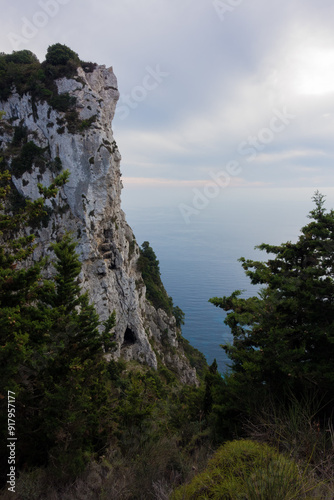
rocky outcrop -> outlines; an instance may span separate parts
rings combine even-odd
[[[5,111],[0,130],[0,147],[9,159],[8,164],[12,169],[14,185],[23,196],[35,199],[39,196],[37,182],[49,186],[61,167],[70,171],[69,182],[61,189],[55,200],[49,201],[50,215],[43,227],[36,230],[38,245],[34,254],[35,259],[48,252],[49,243],[57,239],[62,232],[70,231],[78,242],[78,251],[82,259],[81,286],[87,291],[102,321],[107,319],[112,311],[116,311],[115,339],[117,344],[114,356],[137,360],[157,369],[157,357],[177,374],[183,383],[196,383],[196,373],[178,346],[175,319],[161,310],[157,310],[147,301],[145,285],[137,268],[139,249],[132,231],[128,225],[121,207],[121,192],[122,186],[120,168],[121,157],[114,139],[111,126],[118,97],[117,81],[112,69],[97,65],[91,72],[86,72],[79,66],[76,77],[57,79],[58,93],[75,99],[75,106],[70,113],[54,109],[47,101],[36,100],[28,93],[20,96],[14,89],[7,101],[1,103],[1,110]],[[24,130],[26,137],[25,142],[37,145],[37,153],[26,169],[14,169],[16,152],[12,141],[18,130]]]

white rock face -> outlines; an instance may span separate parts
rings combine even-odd
[[[117,343],[115,357],[123,357],[128,360],[135,359],[157,369],[157,352],[165,364],[176,372],[183,383],[197,384],[196,371],[192,368],[178,345],[174,318],[169,318],[163,310],[156,311],[146,298],[146,291],[141,275],[137,269],[139,249],[131,229],[126,222],[121,206],[121,192],[122,186],[120,168],[121,157],[114,139],[111,126],[119,96],[117,81],[112,69],[98,65],[93,72],[86,73],[80,68],[75,79],[59,79],[57,83],[59,93],[68,93],[76,98],[76,108],[82,121],[78,130],[69,132],[65,114],[51,108],[47,102],[32,103],[31,95],[27,94],[22,97],[14,92],[6,102],[2,102],[0,108],[6,112],[5,120],[11,122],[12,132],[8,126],[0,129],[0,148],[5,151],[12,141],[15,126],[27,126],[29,140],[44,149],[49,156],[49,167],[42,168],[34,164],[30,172],[26,172],[20,177],[13,176],[13,182],[20,193],[32,199],[39,197],[37,182],[47,186],[58,173],[53,166],[58,157],[63,168],[70,171],[69,181],[61,190],[56,199],[47,202],[53,211],[47,225],[38,232],[38,245],[34,255],[35,259],[48,252],[49,243],[57,239],[62,232],[71,231],[78,244],[78,250],[82,261],[81,284],[83,289],[88,291],[91,300],[95,305],[101,320],[106,320],[115,309],[117,323],[115,332]],[[169,345],[166,350],[166,337]]]

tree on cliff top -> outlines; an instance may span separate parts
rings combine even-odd
[[[246,299],[241,297],[241,291],[236,291],[228,297],[210,299],[211,303],[227,312],[225,323],[230,327],[234,338],[233,343],[222,346],[232,361],[232,378],[234,386],[242,390],[243,394],[250,394],[251,390],[262,392],[267,390],[276,395],[292,390],[296,396],[309,389],[315,389],[317,393],[328,401],[334,397],[334,211],[325,212],[324,197],[317,192],[314,197],[315,207],[310,213],[309,218],[313,220],[302,229],[297,243],[286,242],[281,245],[262,244],[256,247],[274,256],[266,262],[240,259],[243,267],[252,284],[264,285],[259,295]]]
[[[80,60],[78,54],[65,45],[58,43],[49,46],[47,52],[45,60],[47,64],[50,64],[54,66],[61,65],[66,65],[70,61],[72,61],[78,65],[80,64]]]

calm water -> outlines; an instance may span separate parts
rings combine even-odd
[[[224,324],[224,311],[216,308],[208,302],[210,297],[228,295],[236,289],[245,289],[245,296],[255,295],[258,289],[250,284],[238,260],[242,256],[264,261],[269,256],[253,248],[262,242],[277,244],[290,240],[295,242],[300,232],[300,228],[308,222],[307,215],[312,208],[311,198],[287,194],[285,200],[276,191],[276,195],[255,195],[247,200],[235,198],[214,200],[212,204],[191,220],[190,225],[184,222],[177,205],[156,206],[152,207],[135,205],[133,197],[123,199],[123,208],[139,244],[146,240],[150,242],[159,260],[162,279],[168,293],[176,304],[185,312],[185,323],[182,334],[207,357],[209,364],[216,358],[221,372],[225,370],[228,360],[220,344],[231,341],[230,329]]]

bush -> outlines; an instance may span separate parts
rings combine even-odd
[[[79,58],[77,53],[76,53],[68,47],[59,43],[53,45],[48,47],[46,58],[46,63],[54,66],[61,65],[66,65],[68,61],[73,60],[79,66],[80,62]]]
[[[172,496],[172,500],[190,500],[211,498],[217,500],[221,499],[232,500],[238,499],[251,500],[265,500],[293,498],[307,498],[304,483],[295,462],[285,457],[267,445],[248,440],[227,442],[216,453],[205,471],[194,478],[190,484],[178,488]]]
[[[81,65],[84,71],[87,73],[93,72],[97,66],[97,64],[96,63],[88,62],[81,61]]]
[[[75,106],[76,102],[76,97],[72,96],[71,97],[68,93],[64,93],[59,95],[55,95],[48,101],[51,107],[58,111],[62,112],[66,112],[73,108]]]
[[[66,101],[67,97],[58,96],[58,90],[54,80],[61,78],[72,78],[76,75],[78,66],[81,64],[78,55],[72,50],[64,45],[56,44],[49,47],[45,61],[40,63],[38,59],[33,53],[28,50],[24,50],[8,54],[0,53],[0,100],[6,101],[10,97],[14,86],[21,97],[24,93],[31,93],[33,100],[38,100],[47,101],[53,107],[59,111],[67,111],[74,104]],[[93,70],[93,63],[87,63],[90,70]]]
[[[146,293],[148,300],[150,300],[156,309],[161,308],[171,317],[173,309],[173,304],[172,300],[168,295],[163,285],[160,275],[160,271],[159,262],[154,251],[147,241],[144,241],[140,250],[140,256],[138,260],[138,269],[141,271],[144,282],[146,286]]]
[[[22,144],[22,142],[26,142],[28,132],[28,128],[24,125],[21,122],[20,125],[15,127],[14,128],[14,132],[13,143],[12,141],[13,146],[18,146]]]
[[[31,172],[32,167],[36,160],[39,159],[41,160],[40,164],[44,163],[42,160],[43,148],[38,147],[32,140],[24,144],[21,150],[20,156],[14,158],[11,165],[13,174],[18,177],[22,176],[25,171]]]
[[[177,338],[180,345],[182,345],[184,352],[189,361],[191,366],[195,368],[197,374],[201,379],[204,377],[208,367],[206,359],[203,353],[197,349],[192,346],[188,340],[183,337],[181,333],[179,333]]]
[[[6,55],[5,58],[6,62],[12,62],[16,64],[32,64],[37,62],[38,63],[39,62],[37,56],[30,51],[28,50],[22,50],[20,51],[15,51],[11,54]]]

